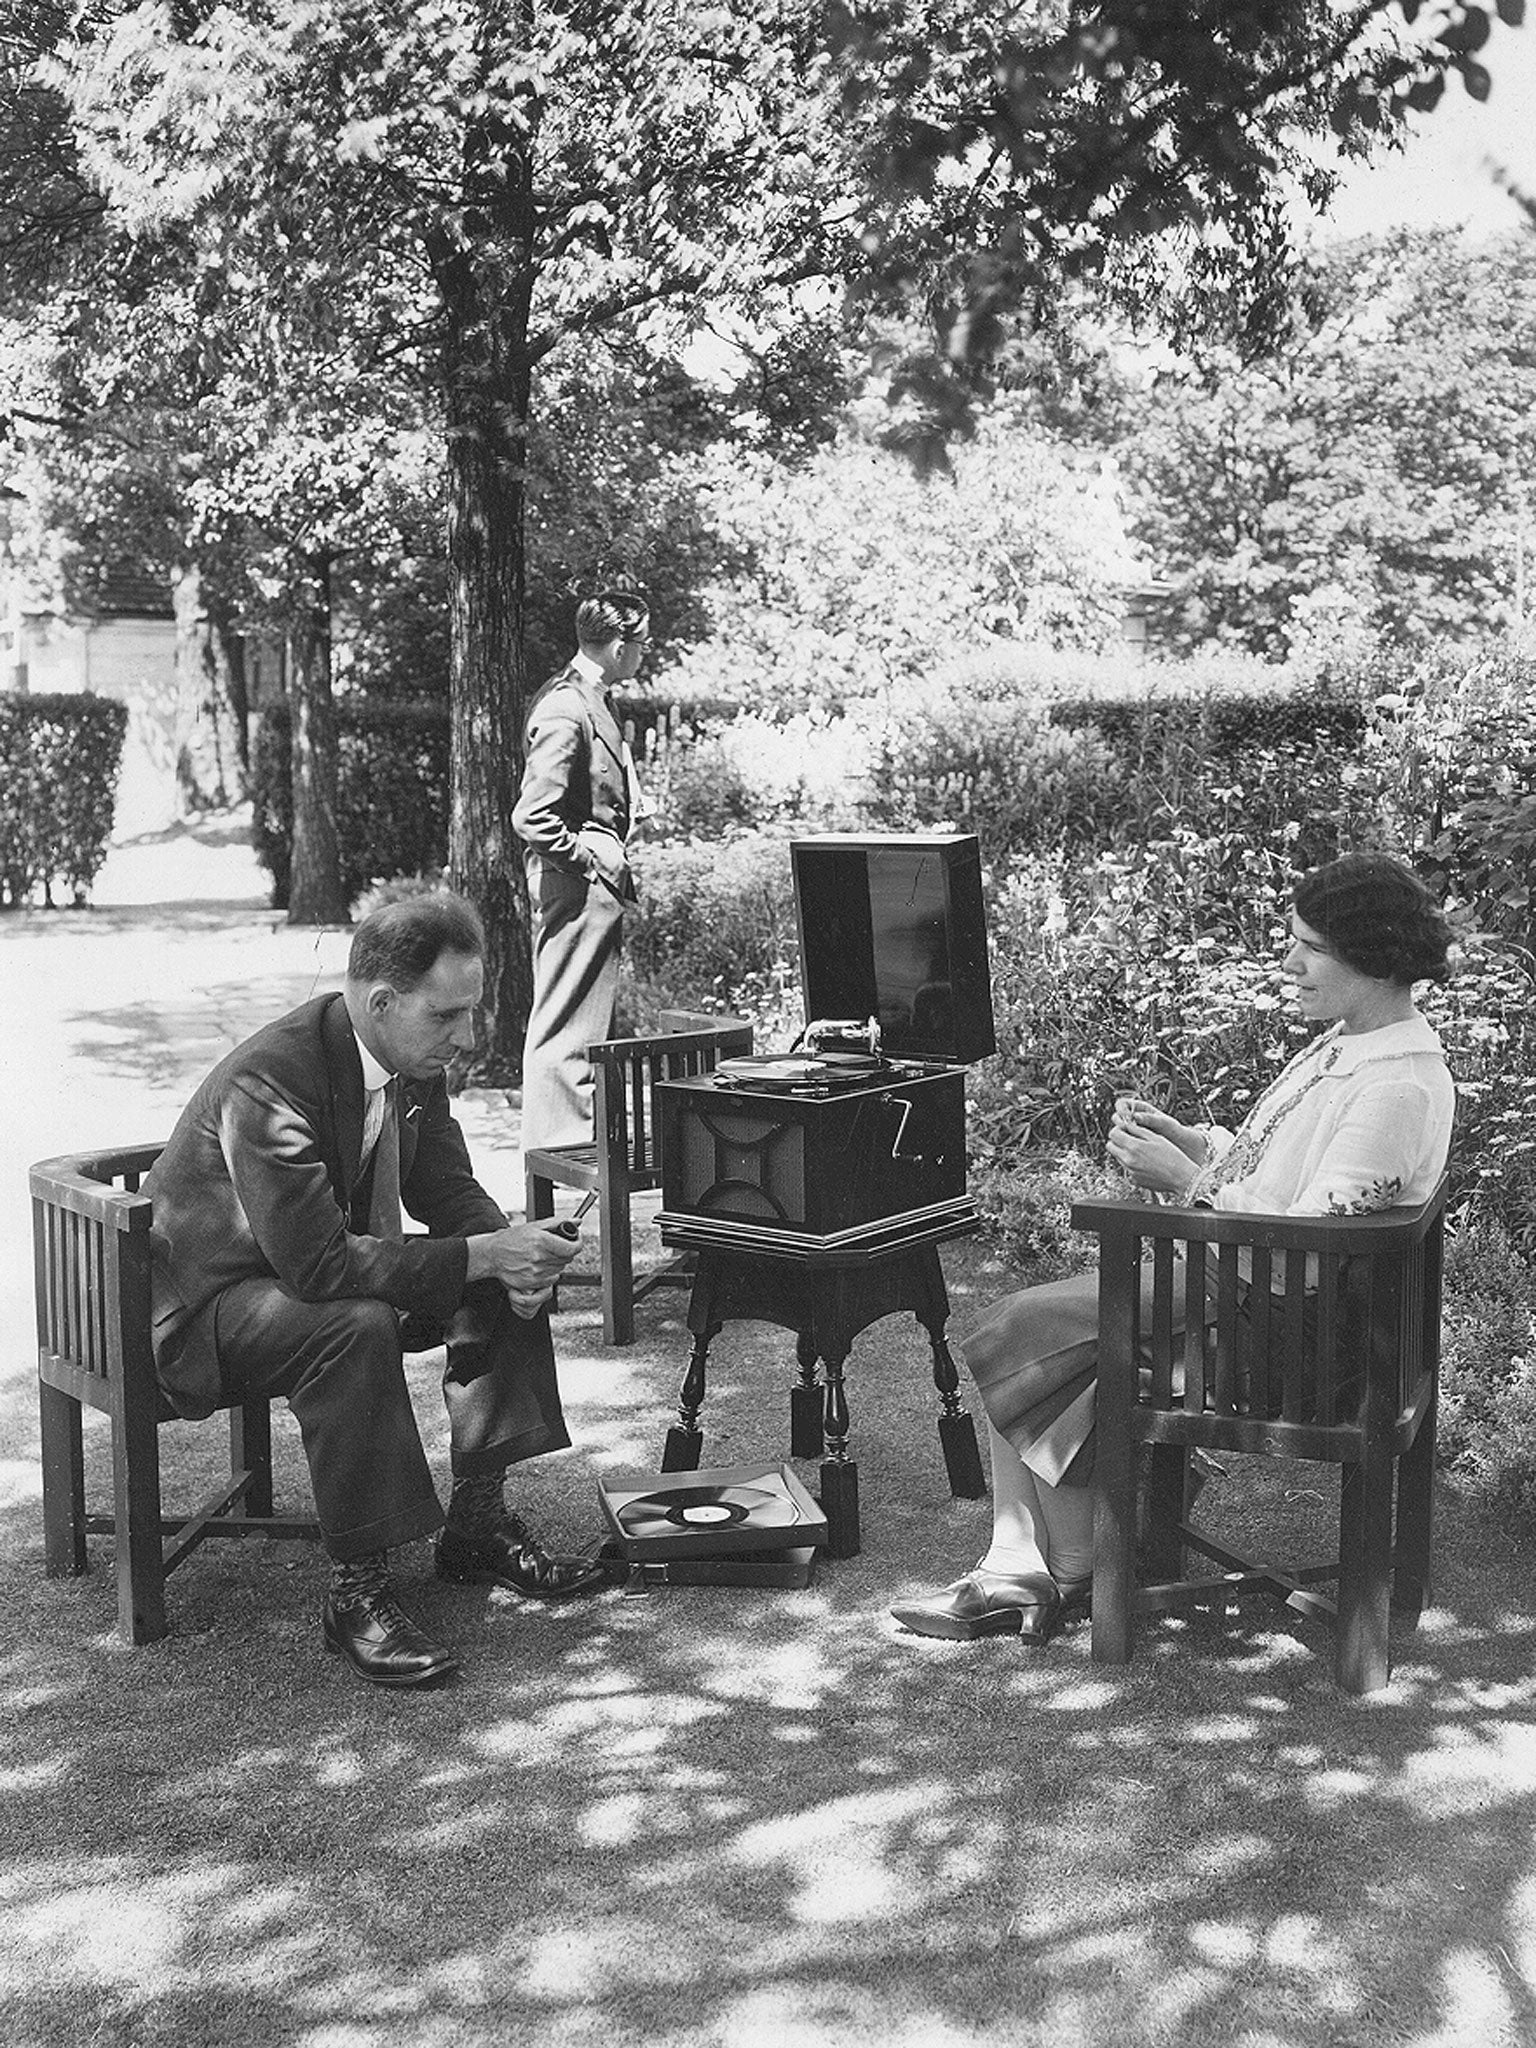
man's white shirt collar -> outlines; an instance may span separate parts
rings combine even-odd
[[[354,1036],[359,1052],[362,1068],[362,1075],[365,1091],[370,1092],[385,1088],[394,1077],[374,1056],[354,1031]]]
[[[573,655],[569,664],[583,679],[602,687],[606,687],[604,674],[600,666],[578,649]]]

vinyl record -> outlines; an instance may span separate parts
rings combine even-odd
[[[639,1496],[617,1508],[617,1520],[625,1534],[638,1537],[663,1534],[674,1529],[704,1531],[744,1523],[756,1528],[794,1525],[797,1515],[794,1503],[786,1497],[743,1486],[701,1486]]]
[[[780,1056],[745,1056],[719,1061],[712,1071],[716,1078],[740,1083],[761,1084],[803,1082],[814,1078],[824,1070],[822,1062],[811,1057],[790,1055]]]

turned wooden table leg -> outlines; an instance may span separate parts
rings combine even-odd
[[[849,1414],[844,1379],[845,1354],[838,1356],[829,1354],[825,1360],[824,1434],[827,1454],[820,1468],[821,1484],[820,1503],[828,1525],[827,1554],[838,1559],[857,1556],[861,1549],[857,1464],[848,1457]]]
[[[700,1466],[703,1439],[698,1417],[706,1393],[708,1348],[721,1325],[716,1324],[696,1334],[689,1365],[679,1396],[679,1421],[668,1429],[662,1460],[662,1472],[696,1470]]]
[[[952,1497],[983,1498],[988,1490],[972,1419],[960,1401],[958,1370],[945,1338],[949,1304],[936,1249],[928,1248],[920,1274],[922,1305],[916,1313],[928,1336],[932,1355],[932,1378],[940,1403],[938,1427]]]
[[[815,1338],[805,1331],[797,1338],[798,1382],[791,1390],[791,1455],[796,1458],[819,1458],[824,1450],[823,1395],[818,1380],[818,1354]]]

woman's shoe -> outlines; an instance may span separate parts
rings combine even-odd
[[[928,1599],[898,1604],[889,1610],[901,1627],[918,1634],[963,1642],[997,1634],[1016,1634],[1031,1644],[1048,1643],[1060,1619],[1061,1596],[1054,1580],[1046,1573],[1011,1576],[978,1571],[963,1577]]]

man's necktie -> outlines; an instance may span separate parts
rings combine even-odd
[[[398,1109],[399,1079],[392,1079],[382,1092],[384,1100],[382,1120],[373,1153],[372,1187],[369,1215],[369,1235],[399,1241],[403,1235],[400,1210],[400,1155]]]

